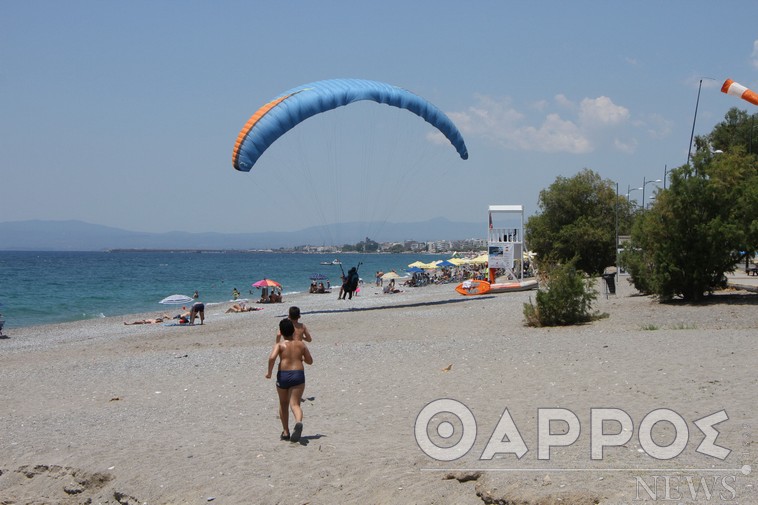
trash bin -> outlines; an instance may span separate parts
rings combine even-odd
[[[607,273],[602,275],[602,276],[606,283],[608,290],[609,294],[615,294],[616,290],[615,283],[615,273]]]

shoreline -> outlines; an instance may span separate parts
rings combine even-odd
[[[505,499],[527,504],[596,503],[615,505],[634,502],[636,476],[648,481],[654,473],[630,469],[668,468],[671,474],[698,477],[697,468],[734,469],[755,461],[758,429],[747,433],[741,426],[757,426],[755,364],[758,296],[741,291],[720,292],[721,301],[702,305],[662,304],[638,294],[622,279],[614,297],[600,294],[593,308],[609,317],[583,326],[529,329],[523,325],[522,306],[535,291],[472,297],[458,296],[451,284],[411,289],[387,296],[369,284],[353,302],[304,292],[256,312],[224,314],[224,304],[206,310],[206,324],[179,328],[156,324],[125,326],[122,317],[14,329],[10,339],[0,340],[0,366],[3,376],[0,446],[0,497],[18,504],[38,502],[201,503],[478,503]],[[262,377],[279,320],[294,303],[311,333],[314,365],[306,368],[303,438],[299,444],[281,442],[274,383]],[[423,407],[441,398],[454,399],[470,409],[479,427],[472,451],[454,462],[435,461],[419,448],[413,427]],[[650,411],[666,407],[682,415],[692,431],[684,453],[671,461],[657,461],[639,451],[638,424]],[[634,421],[634,435],[625,446],[607,448],[603,462],[589,460],[590,409],[602,407],[622,408]],[[576,445],[554,449],[550,462],[537,460],[537,408],[569,408],[583,427]],[[521,460],[505,453],[490,460],[480,458],[506,407],[530,451]],[[724,409],[730,418],[719,425],[718,444],[734,450],[724,462],[695,452],[703,437],[692,421]],[[732,483],[739,503],[758,502],[755,476],[738,474]],[[565,472],[565,468],[595,468],[597,472]],[[661,428],[662,443],[671,439],[671,429]]]
[[[171,306],[162,306],[157,302],[171,293],[188,294],[198,290],[205,303],[224,303],[232,300],[232,287],[240,288],[242,295],[256,301],[261,292],[250,285],[251,281],[269,276],[282,283],[286,296],[309,291],[309,277],[315,273],[325,274],[332,283],[337,283],[341,272],[339,267],[318,267],[319,259],[334,259],[332,255],[260,254],[254,262],[248,255],[136,254],[111,255],[103,253],[79,253],[43,252],[8,256],[10,270],[4,270],[6,286],[0,310],[5,317],[5,329],[99,319],[105,317],[172,310]],[[344,260],[366,262],[361,271],[366,282],[373,280],[373,271],[406,268],[409,256],[386,254],[365,254],[361,255],[346,255]],[[23,278],[22,271],[40,271],[37,281],[28,282]],[[82,261],[89,266],[85,269],[80,268]]]

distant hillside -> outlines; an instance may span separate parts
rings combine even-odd
[[[113,249],[258,249],[286,247],[309,244],[320,245],[325,242],[325,237],[334,236],[335,230],[324,227],[314,227],[292,232],[276,232],[229,234],[209,232],[203,233],[177,232],[158,233],[136,232],[78,221],[33,221],[0,222],[0,250],[42,250],[83,251]],[[381,228],[381,232],[369,238],[379,242],[414,240],[421,241],[483,238],[485,231],[481,223],[470,223],[452,222],[442,217],[423,222],[411,223],[384,223],[381,227],[365,223],[347,223],[338,225],[339,243],[326,245],[341,245],[345,243],[357,243],[365,238],[366,230]]]

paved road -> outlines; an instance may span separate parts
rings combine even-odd
[[[744,267],[737,270],[732,274],[727,274],[728,284],[736,288],[747,290],[747,291],[758,292],[758,276],[752,275],[746,275]]]

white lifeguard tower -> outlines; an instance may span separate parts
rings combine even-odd
[[[489,205],[488,210],[488,256],[489,282],[494,284],[497,270],[501,269],[505,270],[506,274],[514,280],[523,281],[524,272],[523,263],[524,244],[523,240],[524,214],[522,205]],[[518,277],[514,271],[516,259],[520,265]]]

